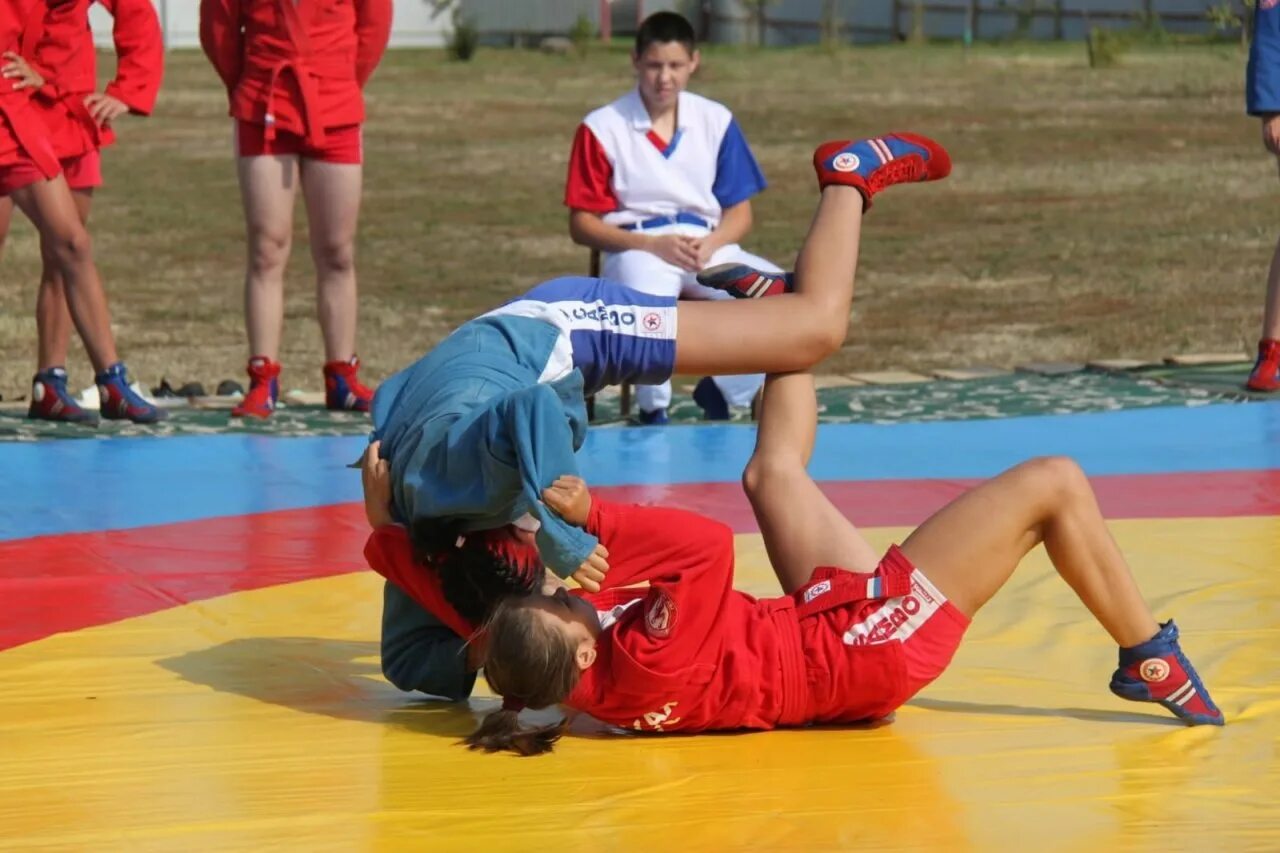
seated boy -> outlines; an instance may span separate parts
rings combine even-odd
[[[774,273],[779,268],[737,246],[752,226],[751,198],[765,188],[765,180],[736,121],[725,106],[685,90],[700,61],[693,29],[687,20],[675,13],[659,11],[640,24],[633,57],[638,87],[614,102],[589,114],[576,132],[569,164],[564,203],[570,208],[570,234],[575,242],[603,252],[602,276],[637,290],[655,295],[699,299],[725,299],[726,294],[697,284],[695,273],[711,265],[736,262]],[[703,377],[693,395],[709,420],[728,420],[730,407],[749,405],[763,381],[762,375]],[[670,381],[661,384],[636,386],[641,422],[648,424],[667,423],[671,395]]]

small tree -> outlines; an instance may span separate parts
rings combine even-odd
[[[480,34],[472,19],[464,15],[460,4],[453,6],[452,17],[452,23],[453,27],[449,44],[449,53],[452,58],[459,61],[469,61],[474,55],[479,44]]]

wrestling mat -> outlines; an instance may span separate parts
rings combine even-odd
[[[1115,648],[1037,551],[975,622],[950,671],[882,726],[675,737],[615,736],[581,720],[552,755],[530,759],[469,753],[457,742],[494,703],[482,690],[466,706],[435,703],[399,693],[381,678],[377,648],[382,582],[363,566],[358,473],[345,467],[363,447],[359,435],[289,437],[246,433],[0,442],[0,850],[735,850],[1274,849],[1280,842],[1280,583],[1280,403],[1222,404],[989,420],[823,425],[812,470],[836,501],[880,545],[888,545],[965,486],[1035,454],[1066,453],[1081,461],[1157,615],[1177,618],[1188,650],[1230,721],[1224,729],[1187,729],[1158,707],[1125,703],[1107,692]],[[749,426],[596,429],[582,455],[587,478],[610,497],[683,506],[725,520],[738,531],[739,587],[766,596],[777,591],[737,478],[754,440]]]

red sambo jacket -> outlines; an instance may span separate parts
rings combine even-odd
[[[41,113],[34,104],[31,89],[14,90],[12,80],[0,80],[0,168],[32,162],[50,179],[61,171]],[[42,3],[29,0],[0,0],[0,53],[11,52],[25,56],[32,50],[39,35],[45,9]]]
[[[763,600],[733,589],[734,547],[732,531],[723,524],[684,510],[616,504],[594,497],[588,527],[609,550],[610,570],[600,593],[574,591],[594,604],[603,622],[595,660],[565,703],[616,727],[649,732],[762,729],[816,722],[849,722],[885,716],[909,696],[903,654],[900,643],[848,644],[842,636],[854,612],[871,602],[905,594],[910,588],[911,564],[894,548],[873,575],[818,567],[810,583],[793,594]],[[469,636],[475,629],[446,602],[436,575],[414,563],[406,530],[386,526],[374,532],[365,551],[370,565],[461,636]]]
[[[22,54],[46,81],[34,97],[44,116],[58,158],[73,157],[110,144],[115,140],[111,128],[98,126],[84,104],[84,97],[96,91],[96,51],[89,23],[89,10],[94,0],[42,0],[46,8],[37,36]],[[113,41],[117,56],[116,76],[107,86],[105,92],[121,101],[136,115],[151,115],[163,79],[164,47],[160,23],[151,0],[97,0],[113,17]]]
[[[389,39],[392,19],[392,0],[200,0],[200,38],[202,47],[229,92],[231,117],[262,125],[269,141],[279,129],[305,136],[311,144],[322,144],[325,129],[357,124],[365,119],[362,90],[380,60]]]

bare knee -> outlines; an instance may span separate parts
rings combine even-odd
[[[251,274],[268,274],[282,271],[287,262],[291,247],[291,236],[287,233],[273,233],[264,231],[252,235],[249,244],[249,265]]]
[[[65,273],[66,269],[74,269],[92,261],[92,241],[88,231],[78,224],[58,233],[42,235],[43,247],[54,270]]]
[[[762,496],[776,493],[787,488],[786,484],[798,476],[807,476],[803,460],[797,455],[793,457],[776,454],[764,455],[757,453],[749,461],[743,472],[742,485],[747,498],[754,503]]]
[[[797,349],[807,366],[813,366],[838,352],[844,344],[848,333],[849,323],[847,312],[825,312],[818,317],[797,345]]]
[[[313,256],[317,271],[322,276],[348,276],[354,271],[355,259],[354,243],[349,241],[338,243],[322,243],[313,248]]]
[[[1086,497],[1092,494],[1091,487],[1083,470],[1074,459],[1064,456],[1046,456],[1034,459],[1020,465],[1017,469],[1025,472],[1037,497],[1043,500],[1050,509],[1057,509],[1069,503]]]

